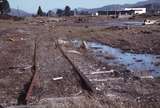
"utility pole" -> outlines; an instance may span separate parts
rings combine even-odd
[[[106,7],[107,17],[108,15],[108,9]]]
[[[77,16],[77,9],[75,7],[74,12],[74,16]]]
[[[19,6],[17,6],[17,11],[19,17],[20,15]]]

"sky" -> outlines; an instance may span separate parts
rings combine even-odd
[[[39,5],[41,6],[43,11],[47,12],[49,10],[56,9],[54,8],[59,8],[63,9],[66,5],[69,5],[72,9],[77,8],[95,8],[107,5],[114,4],[123,4],[130,3],[128,4],[135,3],[141,1],[145,1],[143,0],[8,0],[10,4],[10,7],[13,8],[20,9],[30,13],[36,13],[37,10]]]

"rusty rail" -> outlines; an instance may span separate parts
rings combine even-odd
[[[33,76],[31,80],[31,83],[28,90],[26,94],[25,101],[26,99],[26,103],[27,103],[32,99],[33,91],[35,88],[39,88],[40,86],[39,77],[39,73],[37,71],[37,66],[36,68],[37,64],[36,61],[37,55],[36,50],[37,52],[37,42],[35,41],[34,49],[33,62],[32,70]]]
[[[91,83],[88,79],[89,78],[86,78],[84,74],[78,69],[72,61],[71,59],[70,61],[70,59],[65,53],[58,42],[59,41],[56,41],[56,45],[62,54],[67,60],[71,65],[80,78],[81,80],[81,84],[83,88],[87,90],[87,91],[91,93],[95,91]]]

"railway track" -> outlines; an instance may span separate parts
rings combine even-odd
[[[91,98],[90,95],[94,90],[93,90],[92,86],[88,80],[83,74],[75,65],[65,53],[61,47],[57,40],[59,38],[55,36],[53,37],[52,38],[52,33],[48,34],[48,31],[44,31],[43,34],[36,34],[35,32],[36,37],[39,36],[34,42],[32,65],[31,72],[32,70],[32,76],[29,82],[26,83],[18,98],[17,108],[21,108],[21,105],[26,106],[30,105],[37,104],[42,100],[46,100],[51,98],[56,99],[69,97],[69,100],[75,97],[76,97],[77,101],[82,100],[87,100],[84,102],[88,102],[88,97]],[[50,32],[53,30],[49,30]]]
[[[68,71],[72,71],[68,74],[72,76],[69,76],[65,75],[67,73],[62,72],[63,75],[61,75],[61,72],[60,73],[56,73],[54,74],[51,70],[49,73],[42,72],[42,71],[37,68],[39,68],[37,65],[38,56],[37,54],[39,49],[37,42],[35,41],[34,51],[33,62],[32,70],[33,76],[30,81],[28,87],[24,96],[26,98],[22,98],[25,99],[20,101],[24,101],[19,103],[23,104],[27,104],[25,105],[32,104],[35,98],[39,100],[43,99],[43,95],[45,99],[48,95],[48,93],[52,95],[54,96],[51,96],[47,97],[50,98],[54,98],[58,96],[56,96],[58,93],[60,97],[62,93],[64,95],[64,97],[73,96],[70,94],[77,94],[76,91],[78,92],[79,91],[83,94],[84,92],[86,96],[86,92],[88,95],[93,92],[92,86],[86,77],[76,67],[70,58],[68,58],[64,51],[63,51],[61,47],[57,41],[55,41],[55,46],[57,47],[58,53],[59,51],[61,56],[62,61],[64,61],[67,65],[67,67],[71,67],[72,68],[71,70],[67,68]],[[43,85],[42,80],[42,79],[46,79],[47,80],[52,78],[46,76],[55,76],[63,76],[62,79],[62,80],[67,80],[66,83],[67,81],[66,85],[65,85],[63,81],[59,80],[60,81],[54,81],[49,80],[49,83],[45,85],[45,84]],[[56,88],[57,83],[60,85],[64,86],[64,88],[68,88],[67,86],[69,86],[69,89],[73,90],[74,91],[70,93],[66,93],[70,91],[61,90],[59,90],[63,88]],[[34,96],[35,92],[38,89],[43,89],[42,93],[39,94],[42,96]],[[75,90],[73,89],[77,86],[80,86]],[[70,80],[69,77],[74,78],[73,79],[73,82],[71,78]],[[48,87],[47,90],[44,86],[46,86]],[[54,89],[55,87],[57,91],[56,92]],[[53,55],[49,55],[47,56],[51,56]],[[64,77],[68,77],[68,78],[64,79],[66,78]],[[51,91],[53,90],[55,91],[54,92]],[[70,86],[74,85],[73,86],[73,87]],[[55,94],[55,97],[54,95],[52,94]],[[53,86],[51,87],[48,86]],[[49,63],[48,65],[50,65]],[[61,67],[63,67],[62,65]],[[45,73],[45,75],[43,74]]]
[[[58,42],[57,40],[56,43],[56,44],[58,48],[64,57],[66,60],[67,58],[67,60],[73,68],[77,75],[80,77],[81,81],[81,86],[86,90],[91,93],[92,92],[94,91],[92,85],[89,80],[85,77],[86,76],[82,74],[84,73],[80,72],[80,71],[75,65],[72,61],[71,59],[70,61],[70,59],[65,53]]]
[[[33,63],[32,70],[33,76],[31,80],[31,82],[29,86],[28,91],[27,91],[25,99],[27,105],[28,102],[30,102],[32,94],[33,94],[34,88],[40,88],[40,85],[39,74],[37,70],[37,60],[36,62],[37,54],[37,42],[36,40],[35,40],[34,44],[35,42],[34,48]]]

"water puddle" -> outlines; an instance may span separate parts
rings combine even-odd
[[[91,52],[93,54],[100,60],[104,63],[106,63],[110,65],[115,65],[124,66],[131,71],[136,72],[147,72],[156,77],[156,76],[160,76],[160,55],[144,54],[139,54],[129,53],[125,52],[120,49],[116,48],[113,48],[109,46],[103,44],[92,42],[87,42],[89,49]],[[77,44],[77,48],[78,46],[80,44]],[[74,41],[77,42],[79,41]]]
[[[89,42],[87,42],[89,47],[96,56],[100,58],[102,61],[111,65],[123,65],[129,69],[130,70],[136,72],[149,72],[154,76],[159,76],[160,74],[160,55],[144,54],[139,54],[127,53],[123,51],[122,50],[117,48],[113,48],[109,46],[97,43]]]

